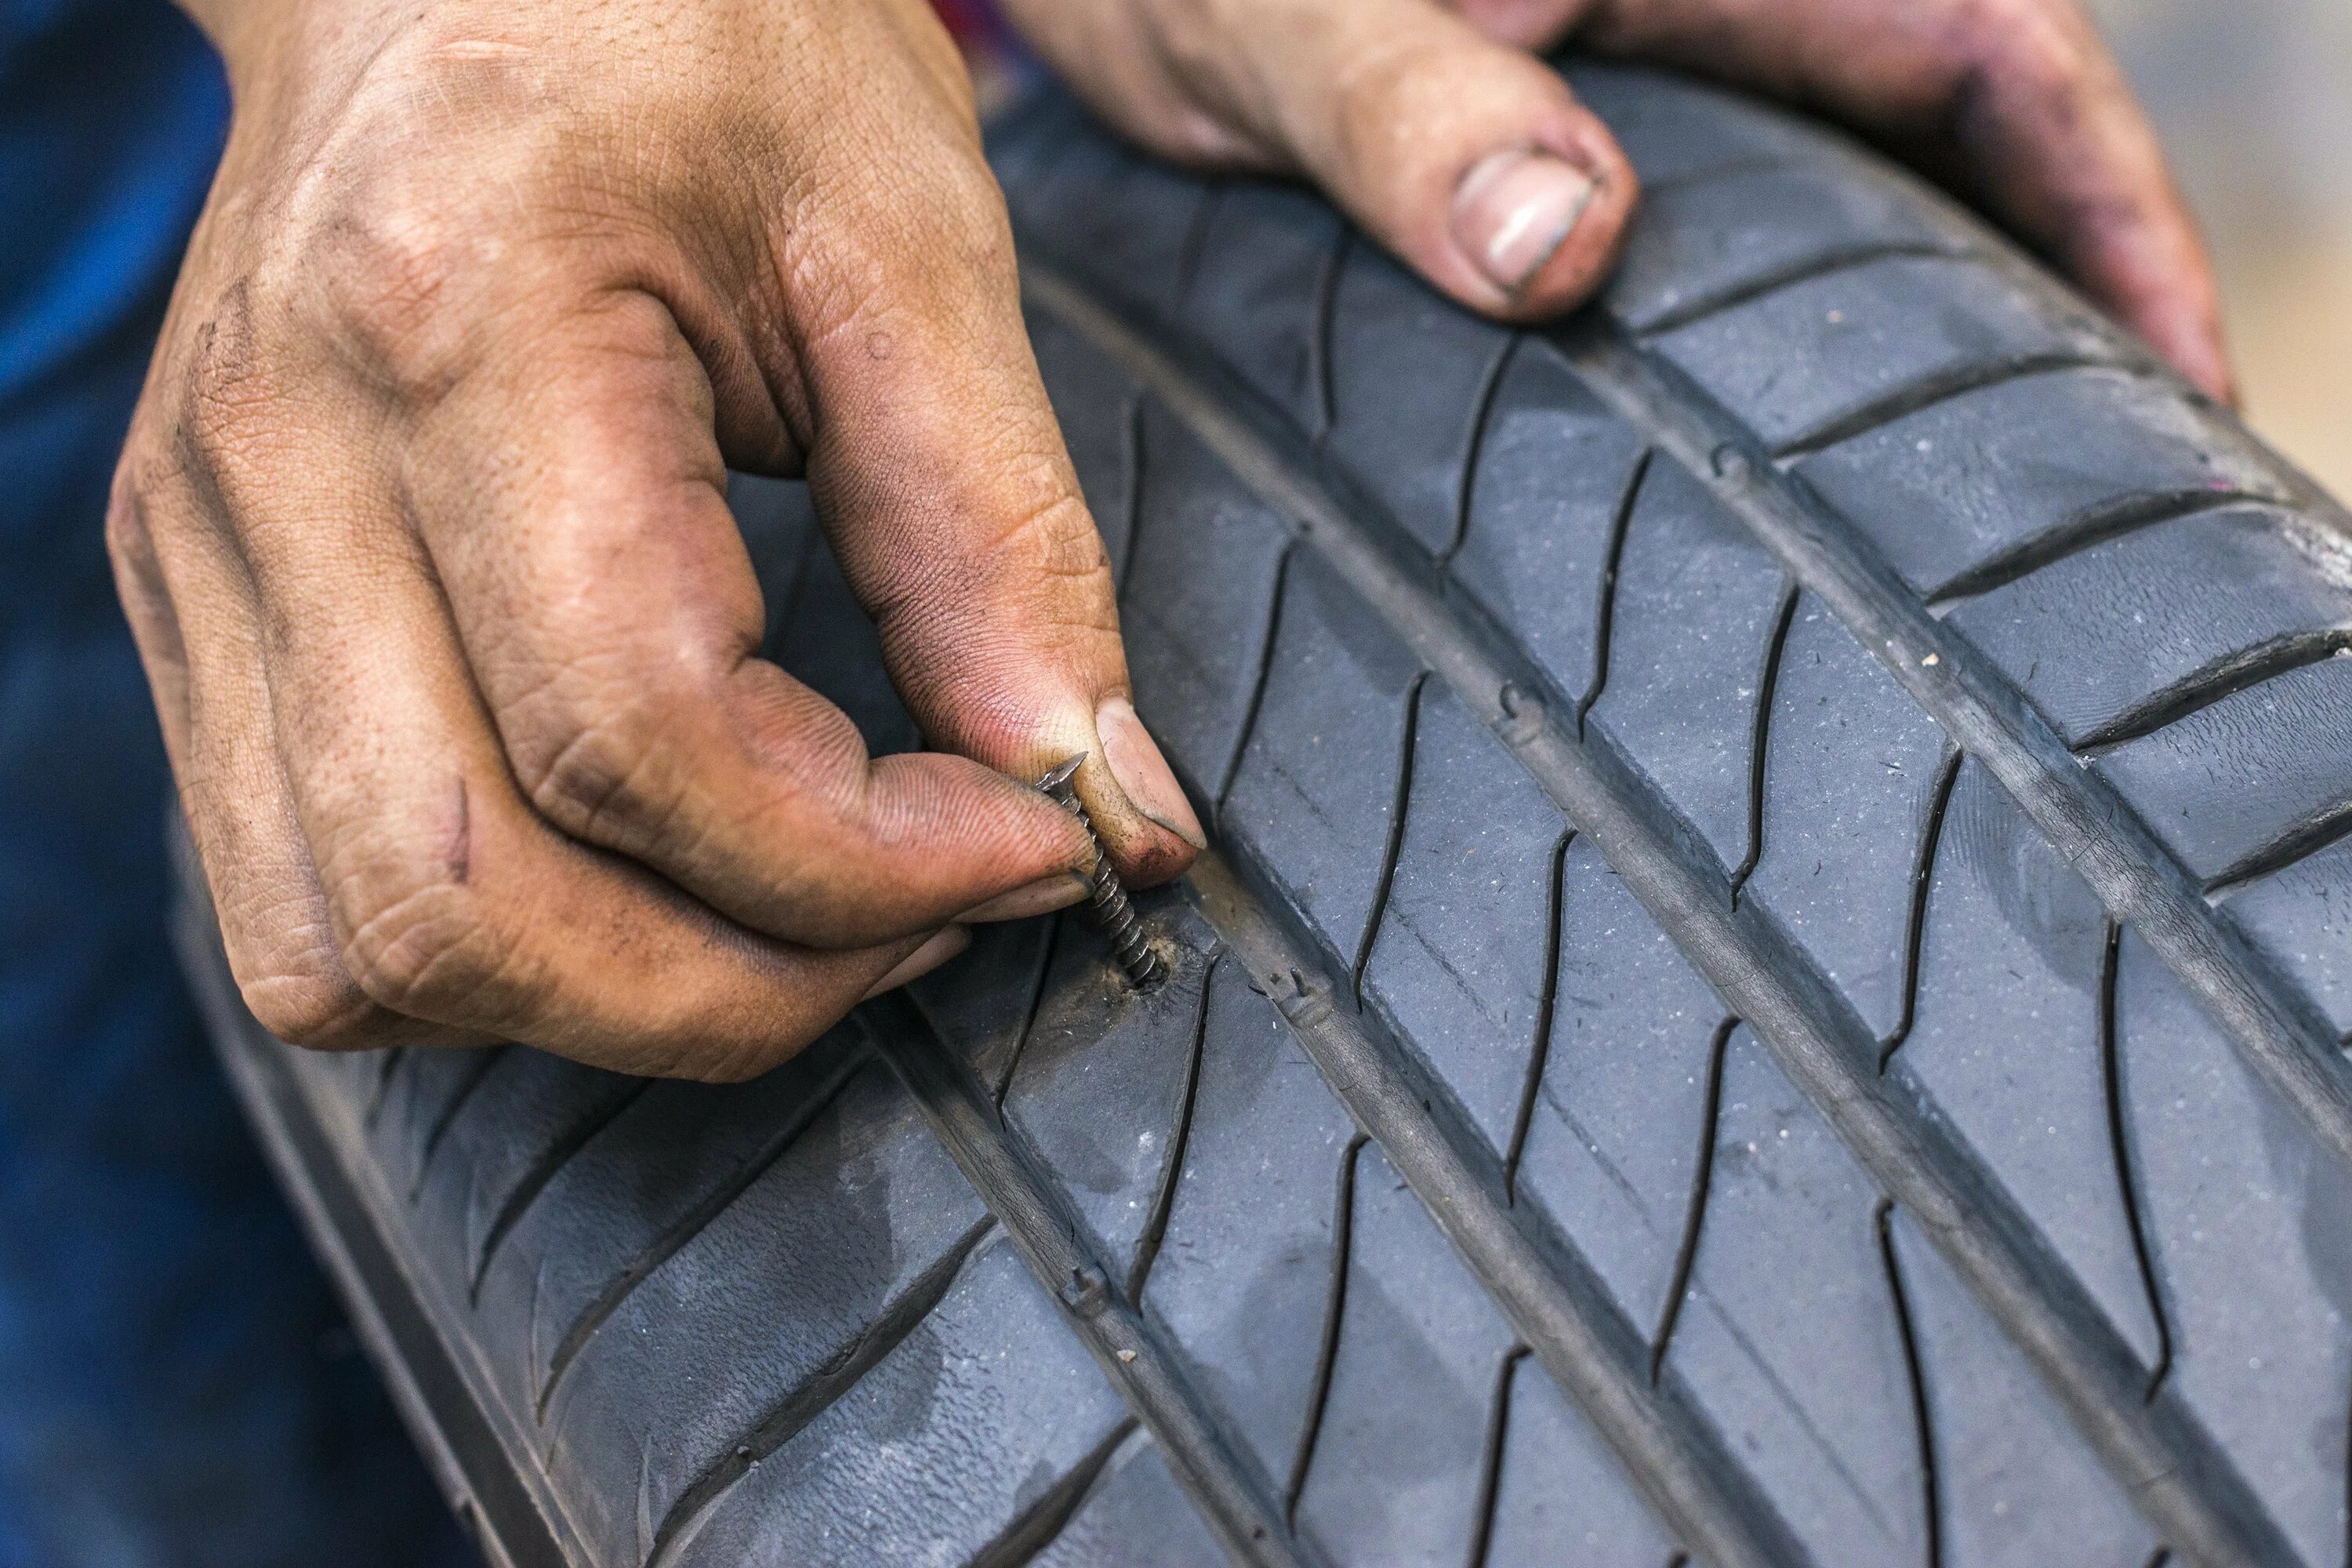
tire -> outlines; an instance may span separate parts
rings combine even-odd
[[[499,1563],[1335,1565],[2337,1564],[2346,1559],[2352,1219],[2352,528],[2344,513],[1972,218],[1824,132],[1667,77],[1575,67],[1647,182],[1647,205],[1604,305],[1550,331],[1512,333],[1444,305],[1300,191],[1195,180],[1139,162],[1051,95],[1021,105],[992,139],[1020,234],[1036,349],[1119,580],[1139,701],[1218,839],[1187,885],[1140,900],[1173,977],[1138,996],[1076,917],[984,929],[968,957],[861,1014],[768,1079],[728,1088],[616,1079],[526,1050],[310,1056],[268,1041],[237,1004],[199,893],[185,942],[238,1087],[443,1480]],[[770,598],[775,656],[851,708],[877,748],[916,743],[795,487],[744,480],[735,496]]]

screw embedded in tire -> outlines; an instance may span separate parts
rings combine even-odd
[[[1074,789],[1074,776],[1087,757],[1082,753],[1062,763],[1038,781],[1037,787],[1076,816],[1086,831],[1095,854],[1091,901],[1094,921],[1108,940],[1116,960],[1132,986],[1144,991],[1158,984],[1167,973],[1166,964],[1149,943],[1141,923],[1118,877],[1112,867]]]

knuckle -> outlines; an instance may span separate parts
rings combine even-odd
[[[343,196],[320,222],[319,248],[327,261],[317,273],[329,329],[365,373],[403,397],[421,401],[436,397],[454,381],[466,342],[458,324],[461,305],[496,257],[497,243],[482,224],[468,219],[456,202],[417,191],[410,180],[377,177]]]
[[[353,981],[330,932],[301,910],[260,909],[240,911],[223,910],[223,934],[232,973],[247,1008],[269,1034],[292,1045],[312,1048],[343,1048],[366,1044],[369,1032],[385,1021],[381,1009]]]
[[[489,1021],[502,978],[498,942],[485,922],[479,899],[446,866],[414,863],[344,879],[329,891],[350,934],[341,944],[341,959],[357,990],[373,1004],[397,1014],[462,1026]]]
[[[540,815],[574,837],[624,849],[638,847],[661,829],[677,804],[664,785],[660,760],[672,752],[673,721],[665,715],[669,704],[641,693],[592,705],[570,703],[551,721],[535,727],[540,739],[516,746],[513,762],[527,795]]]

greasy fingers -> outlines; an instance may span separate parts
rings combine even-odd
[[[1028,782],[1076,753],[1088,756],[1078,788],[1108,855],[1128,879],[1155,883],[1181,872],[1205,840],[1193,811],[1132,707],[1108,562],[1079,489],[1025,335],[1008,218],[974,140],[938,131],[929,145],[902,144],[921,121],[899,116],[886,142],[842,175],[830,193],[832,223],[794,234],[784,260],[822,304],[803,319],[802,365],[816,417],[806,467],[820,512],[848,583],[875,619],[891,677],[931,745]]]
[[[921,0],[796,7],[720,0],[692,8],[449,5],[218,0],[206,17],[229,54],[239,113],[215,194],[194,241],[119,476],[109,538],[239,986],[273,1031],[318,1046],[510,1037],[622,1070],[733,1078],[773,1064],[866,996],[953,956],[969,919],[1017,918],[1083,898],[1093,853],[1076,822],[1023,782],[1078,750],[1094,759],[1088,800],[1130,868],[1180,869],[1199,832],[1150,739],[1131,721],[1107,575],[1024,340],[1003,227],[954,53]],[[933,752],[873,760],[844,715],[757,654],[764,605],[724,498],[727,465],[793,472],[813,460],[835,546],[874,608]]]
[[[1248,5],[1208,0],[1015,1],[1007,8],[1043,51],[1116,124],[1171,157],[1265,166],[1311,177],[1370,234],[1456,300],[1496,317],[1524,321],[1557,314],[1589,297],[1613,261],[1639,191],[1633,173],[1612,138],[1551,68],[1426,0],[1267,0]]]

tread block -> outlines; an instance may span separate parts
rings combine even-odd
[[[2145,1568],[2160,1544],[2029,1363],[1988,1316],[1905,1210],[1889,1215],[1890,1242],[1899,1270],[1923,1386],[1937,1477],[1940,1562],[1947,1568]]]
[[[1140,449],[1140,391],[1120,369],[1079,335],[1047,313],[1032,311],[1025,318],[1040,370],[1087,503],[1115,573],[1123,579],[1133,533]]]
[[[1331,270],[1340,262],[1345,226],[1326,202],[1293,186],[1240,182],[1216,187],[1209,199],[1183,302],[1186,324],[1248,385],[1312,437],[1325,426],[1327,397],[1323,310],[1334,282]]]
[[[1727,870],[1744,861],[1749,842],[1752,742],[1759,684],[1787,584],[1775,562],[1749,531],[1680,465],[1652,463],[1632,511],[1616,578],[1605,683],[1590,710],[1591,724],[1606,734],[1695,829]]]
[[[1187,953],[1171,961],[1172,976],[1148,994],[1137,994],[1116,968],[1099,932],[1066,928],[1044,999],[1005,1097],[1004,1111],[1056,1177],[1101,1247],[1100,1255],[1129,1276],[1177,1141],[1206,1003],[1205,986],[1216,937],[1196,913],[1178,904],[1154,922]]]
[[[1517,347],[1497,387],[1472,480],[1466,531],[1448,567],[1454,582],[1517,641],[1556,689],[1572,704],[1589,700],[1601,678],[1600,630],[1619,509],[1643,448],[1633,430],[1608,412],[1554,348],[1531,338]]]
[[[2225,428],[2165,381],[2109,368],[2078,367],[2017,378],[1946,399],[1803,458],[1793,470],[1874,543],[1915,590],[1930,596],[1988,563],[2030,554],[2079,521],[2135,498],[2195,494],[2282,493],[2276,474],[2246,436]]]
[[[1955,784],[1927,901],[1916,1021],[1892,1068],[1923,1088],[2021,1206],[2147,1366],[2159,1364],[2161,1338],[2133,1237],[2129,1206],[2114,1155],[2103,1033],[2103,983],[2109,920],[2098,900],[1978,763],[1969,761]]]
[[[1063,127],[1045,129],[1034,174],[1003,188],[1016,230],[1127,305],[1172,319],[1180,310],[1190,238],[1210,188],[1201,181],[1131,151],[1063,98],[1069,110]]]
[[[1760,102],[1698,85],[1673,72],[1597,63],[1569,57],[1560,62],[1577,96],[1607,123],[1646,186],[1658,187],[1742,163],[1791,160],[1818,154],[1836,144],[1819,132]]]
[[[1507,330],[1471,315],[1436,293],[1369,242],[1349,244],[1337,283],[1330,355],[1332,418],[1324,448],[1429,553],[1439,556],[1451,545],[1460,526],[1465,474],[1480,442],[1481,394],[1514,341]],[[1401,384],[1430,388],[1427,404],[1393,395]]]
[[[1330,949],[1343,971],[1352,965],[1376,909],[1394,814],[1400,808],[1399,773],[1410,765],[1410,728],[1422,679],[1421,666],[1400,639],[1373,617],[1321,557],[1302,551],[1290,568],[1261,705],[1218,826],[1253,848],[1284,901],[1299,912]]]
[[[2245,668],[2263,649],[2294,643],[2320,643],[2352,627],[2352,591],[2314,572],[2310,556],[2284,535],[2288,521],[2272,510],[2241,507],[2176,519],[2074,554],[1954,609],[1948,620],[2009,673],[2069,743],[2078,746],[2164,695],[2211,685],[2228,670]]]
[[[2352,658],[2337,657],[2272,678],[2106,754],[2095,764],[2196,875],[2210,880],[2233,878],[2342,814],[2352,800]]]
[[[366,1131],[388,1188],[400,1196],[412,1197],[463,1106],[511,1047],[412,1047],[405,1051],[375,1106]]]
[[[918,750],[921,737],[883,667],[878,633],[853,595],[817,525],[807,485],[730,473],[728,497],[750,549],[766,603],[767,623],[761,653],[846,712],[875,755]]]
[[[2168,1306],[2174,1352],[2163,1390],[2186,1403],[2277,1519],[2306,1563],[2335,1564],[2346,1556],[2347,1422],[2352,1383],[2352,1177],[2326,1155],[2223,1038],[2174,976],[2134,934],[2126,933],[2119,957],[2116,1020],[2122,1096],[2155,1272]]]
[[[2345,839],[2269,877],[2243,885],[2227,895],[2223,907],[2255,945],[2267,953],[2317,1003],[2339,1037],[2352,1037],[2352,841]]]
[[[1034,1559],[1034,1568],[1221,1568],[1228,1560],[1172,1475],[1158,1446],[1140,1429],[1129,1435],[1111,1457],[1066,1525]]]
[[[1717,996],[1587,838],[1571,841],[1562,862],[1557,996],[1545,1070],[1518,1172],[1519,1189],[1532,1192],[1585,1256],[1624,1312],[1645,1334],[1661,1321],[1689,1215],[1706,1126],[1711,1044],[1726,1013]]]
[[[1491,731],[1475,719],[1450,690],[1434,685],[1424,692],[1417,730],[1410,803],[1391,889],[1364,974],[1365,997],[1390,1019],[1400,1038],[1411,1040],[1498,1152],[1508,1149],[1544,1005],[1551,956],[1550,906],[1552,867],[1566,824],[1559,811]]]
[[[1916,854],[1928,832],[1948,744],[1944,732],[1817,599],[1801,596],[1780,660],[1767,743],[1759,858],[1741,896],[1758,900],[1809,952],[1876,1037],[1884,1039],[1898,1026],[1905,1008]]]
[[[1336,1201],[1356,1130],[1308,1058],[1238,964],[1225,963],[1213,975],[1192,1126],[1162,1248],[1147,1281],[1143,1306],[1169,1326],[1195,1368],[1199,1384],[1223,1412],[1278,1489],[1290,1476],[1307,1415],[1334,1271]]]
[[[1515,1343],[1508,1326],[1401,1176],[1374,1145],[1359,1154],[1344,1302],[1328,1395],[1297,1511],[1298,1525],[1337,1561],[1454,1567],[1465,1562],[1479,1522],[1486,1438],[1503,1363]]]
[[[911,983],[907,992],[952,1053],[961,1057],[991,1095],[1002,1100],[1007,1079],[1042,995],[1049,964],[1064,940],[1077,941],[1086,917],[1069,910],[1042,919],[988,922],[971,927],[971,944],[962,955]]]
[[[1196,799],[1214,801],[1249,713],[1288,533],[1279,518],[1241,485],[1185,427],[1147,401],[1143,428],[1144,477],[1122,620],[1138,708]]]
[[[1744,1026],[1731,1036],[1726,1057],[1712,1176],[1688,1292],[1666,1355],[1817,1562],[1911,1566],[1924,1560],[1926,1483],[1908,1362],[1893,1289],[1878,1247],[1877,1193],[1823,1121]]]
[[[437,1244],[436,1260],[462,1296],[468,1294],[490,1234],[524,1184],[544,1176],[547,1161],[556,1159],[647,1087],[648,1080],[582,1066],[530,1047],[514,1047],[502,1055],[453,1123],[422,1191],[420,1233]]]
[[[1968,230],[1949,221],[1926,195],[1882,179],[1857,178],[1849,159],[1822,159],[1777,166],[1735,165],[1717,177],[1673,182],[1646,198],[1603,296],[1609,310],[1636,331],[1647,331],[1670,319],[1690,319],[1715,301],[1745,297],[1770,280],[1795,276],[1845,258],[1900,247],[1960,249]]]
[[[1672,1568],[1677,1555],[1664,1528],[1624,1477],[1617,1460],[1568,1397],[1533,1359],[1522,1357],[1509,1376],[1503,1422],[1503,1447],[1485,1568]]]
[[[549,1383],[552,1362],[593,1307],[614,1303],[633,1284],[632,1269],[652,1260],[705,1205],[740,1191],[809,1114],[864,1058],[863,1041],[852,1029],[839,1027],[775,1070],[744,1085],[709,1085],[672,1080],[656,1084],[551,1177],[540,1199],[520,1220],[483,1279],[475,1321],[515,1410],[535,1411]]]
[[[1025,1511],[1114,1432],[1127,1415],[1119,1400],[1008,1243],[978,1250],[938,1307],[845,1395],[714,1502],[684,1560],[718,1568],[862,1568],[878,1563],[950,1568],[971,1561],[1019,1524]]]
[[[807,1131],[699,1234],[647,1276],[584,1349],[548,1406],[550,1467],[595,1539],[637,1539],[646,1549],[682,1496],[828,1368],[840,1363],[987,1214],[900,1084],[878,1062],[867,1065]]]
[[[2021,294],[1998,271],[1979,261],[1898,256],[1803,281],[1655,337],[1654,347],[1775,450],[1819,440],[1882,405],[1956,375],[2053,355],[2115,355],[2108,338],[2089,321],[2043,299]]]

